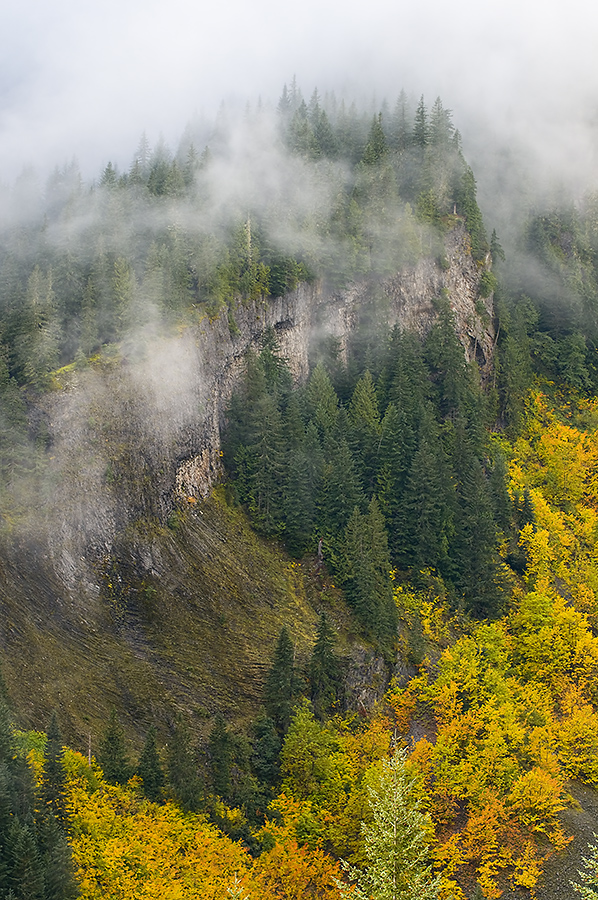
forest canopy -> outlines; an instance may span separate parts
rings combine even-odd
[[[448,109],[400,94],[393,106],[363,107],[314,91],[308,101],[293,81],[272,111],[259,105],[235,119],[223,111],[210,129],[186,132],[176,151],[142,140],[127,170],[109,163],[93,184],[84,184],[74,163],[55,171],[42,191],[28,172],[6,193],[0,225],[0,523],[4,541],[23,506],[44,508],[39,475],[53,451],[46,405],[65,374],[127,365],[136,352],[132,336],[188,333],[219,317],[234,338],[239,315],[317,281],[331,297],[359,281],[365,299],[342,353],[334,340],[313,341],[308,377],[297,381],[271,327],[238,362],[239,376],[223,416],[222,443],[226,503],[286,560],[281,583],[303,578],[313,604],[312,646],[297,656],[293,621],[284,621],[258,667],[260,707],[235,718],[216,706],[196,714],[175,709],[147,727],[135,754],[114,705],[89,760],[64,747],[56,714],[44,734],[16,729],[0,683],[0,897],[69,898],[73,896],[272,899],[394,897],[399,885],[404,897],[498,898],[505,887],[534,891],[546,859],[570,845],[562,817],[573,781],[598,785],[598,590],[597,549],[598,229],[595,196],[574,207],[530,212],[521,240],[528,274],[512,273],[496,232],[488,237],[476,197],[476,183]],[[446,272],[445,237],[458,229],[477,278],[476,316],[493,318],[493,369],[484,376],[464,352],[447,289],[434,298],[429,327],[416,334],[383,324],[383,280],[423,259]],[[164,518],[138,510],[127,534],[128,569],[107,553],[98,564],[98,597],[110,628],[128,637],[127,602],[135,596],[135,615],[159,618],[160,546],[181,547],[200,505],[194,495],[172,502]],[[360,663],[378,680],[368,709],[350,676]],[[94,453],[112,441],[127,455],[112,422],[94,422]],[[152,577],[127,584],[148,541]],[[226,601],[219,597],[218,629],[227,626]],[[117,478],[110,464],[101,476],[111,488]],[[149,492],[147,469],[134,471]]]

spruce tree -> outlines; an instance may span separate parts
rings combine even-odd
[[[452,568],[454,584],[465,599],[465,605],[475,616],[484,617],[496,614],[501,600],[497,555],[497,538],[489,486],[480,462],[476,457],[462,421],[457,424],[453,468],[456,484],[456,501],[454,521],[454,534],[451,539]]]
[[[347,866],[350,877],[357,882],[357,888],[344,888],[344,896],[354,896],[362,900],[436,900],[441,880],[434,876],[430,862],[429,839],[433,832],[429,817],[421,811],[421,803],[416,798],[414,779],[407,775],[405,764],[406,752],[397,750],[390,760],[384,760],[378,781],[368,791],[368,800],[371,813],[371,821],[362,825],[366,865],[363,870]]]
[[[331,713],[340,698],[342,673],[340,662],[335,652],[336,640],[336,635],[326,615],[322,612],[317,628],[316,640],[309,665],[308,672],[312,705],[317,716],[322,719]]]
[[[222,715],[218,713],[210,734],[208,748],[213,787],[216,794],[224,800],[230,799],[232,787],[231,776],[231,771],[233,760],[233,741]]]
[[[365,515],[355,508],[345,530],[343,549],[339,572],[349,600],[366,634],[375,640],[385,652],[390,653],[394,640],[397,622],[397,616],[390,577],[391,566],[388,549],[388,539],[382,514],[377,499],[373,498]]]
[[[282,486],[284,467],[284,438],[281,415],[275,399],[272,395],[266,394],[253,407],[251,424],[252,432],[246,450],[246,501],[255,524],[259,530],[266,534],[274,534],[282,528],[282,513],[284,508]]]
[[[281,741],[273,719],[263,713],[257,718],[252,727],[254,738],[252,762],[254,772],[261,783],[271,788],[277,782],[279,775],[279,757],[281,746]]]
[[[266,679],[264,694],[266,711],[274,722],[279,733],[283,734],[287,731],[291,718],[293,704],[297,696],[297,690],[294,660],[294,647],[287,627],[283,625],[277,641],[271,666]]]
[[[416,446],[416,434],[410,424],[406,410],[402,407],[398,407],[390,402],[383,420],[378,450],[378,468],[376,481],[377,493],[381,509],[386,519],[389,533],[389,545],[393,559],[397,559],[400,548],[400,528],[402,501],[406,483]]]
[[[337,438],[331,439],[324,448],[325,460],[320,493],[317,501],[318,509],[318,528],[332,537],[343,532],[355,507],[361,508],[364,502],[364,496],[349,444],[345,434]]]
[[[323,443],[330,437],[335,427],[339,412],[339,401],[330,379],[323,365],[318,362],[310,377],[305,396],[307,411],[310,419],[316,426]]]
[[[110,713],[109,721],[99,746],[98,755],[98,762],[102,769],[106,780],[112,784],[125,784],[132,773],[131,767],[126,749],[124,732],[119,723],[116,708],[112,707]]]
[[[351,437],[355,447],[364,490],[368,496],[372,495],[375,483],[376,468],[381,432],[381,424],[375,385],[370,372],[367,370],[357,383],[352,395],[348,413]]]
[[[305,552],[313,532],[315,521],[315,494],[312,477],[313,460],[309,457],[303,448],[298,448],[290,451],[287,459],[288,469],[285,481],[283,498],[284,522],[284,531],[286,546],[291,554],[299,557]]]
[[[453,314],[447,301],[443,298],[441,302],[439,314],[429,334],[425,344],[425,356],[431,371],[432,380],[436,387],[438,399],[438,407],[441,417],[453,417],[458,413],[464,414],[465,410],[466,394],[468,390],[468,375],[463,348],[457,337]]]
[[[34,828],[28,824],[12,821],[9,826],[7,838],[8,856],[10,863],[10,869],[7,881],[8,893],[4,896],[18,900],[45,900],[45,889],[43,868]]]
[[[411,131],[409,123],[408,106],[408,99],[405,91],[402,89],[395,105],[392,122],[393,148],[402,155],[407,148],[411,140]]]
[[[418,443],[405,485],[404,497],[397,523],[397,534],[395,538],[399,563],[403,566],[421,568],[441,568],[448,562],[448,542],[452,527],[454,491],[443,446],[440,440],[440,433],[431,408],[428,407],[422,417],[419,430]]]
[[[168,747],[167,760],[167,767],[168,781],[174,798],[185,811],[197,810],[201,801],[202,787],[197,764],[193,750],[189,729],[181,718],[177,718]]]
[[[379,114],[373,119],[367,141],[362,158],[362,163],[366,166],[372,166],[380,164],[388,154],[389,150],[388,146],[382,125],[382,116]]]
[[[12,777],[13,759],[12,734],[8,706],[4,700],[0,698],[0,897],[7,889],[7,878],[10,871],[9,840],[8,842],[9,828],[15,812],[13,805],[13,781]]]
[[[65,832],[56,819],[47,817],[40,820],[37,826],[38,845],[44,880],[44,900],[74,900],[79,894],[78,888],[75,876],[75,868],[70,847]]]
[[[137,767],[137,775],[141,778],[144,792],[147,798],[152,801],[157,803],[162,800],[164,782],[165,780],[157,748],[155,727],[151,726],[147,734],[146,739]]]
[[[589,845],[588,849],[590,853],[588,857],[582,859],[584,870],[578,872],[581,882],[570,882],[571,886],[575,892],[581,895],[584,900],[595,900],[598,896],[598,847],[594,845]],[[594,833],[594,839],[596,840],[598,836]]]
[[[489,479],[489,487],[495,523],[504,536],[508,536],[513,525],[514,507],[507,487],[508,479],[507,465],[504,455],[496,451]]]
[[[403,412],[406,425],[416,434],[424,407],[431,394],[431,389],[427,367],[424,360],[422,343],[418,336],[395,329],[392,335],[388,366],[391,372],[391,382],[388,394],[388,400],[395,403],[396,407]]]
[[[455,197],[459,214],[465,217],[467,230],[470,235],[472,255],[478,261],[483,261],[490,249],[481,212],[477,202],[477,187],[474,175],[470,166],[464,164],[464,169],[456,186]]]
[[[25,758],[17,753],[12,736],[8,707],[4,701],[0,701],[0,896],[31,900],[74,900],[78,893],[74,876],[72,857],[63,828],[66,812],[64,808],[64,770],[62,766],[62,743],[55,714],[48,730],[42,774],[42,786],[36,810],[34,778]]]
[[[427,146],[430,140],[430,131],[428,119],[428,114],[422,94],[416,110],[412,136],[412,143],[422,151]]]

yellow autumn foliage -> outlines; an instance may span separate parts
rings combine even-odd
[[[201,815],[185,814],[172,804],[156,805],[145,800],[134,779],[125,787],[112,787],[77,754],[68,753],[70,836],[83,900],[217,900],[237,895],[250,900],[339,900],[337,856],[359,865],[363,860],[362,825],[369,815],[368,787],[393,744],[404,740],[410,746],[409,770],[417,776],[417,794],[434,821],[433,861],[442,878],[441,897],[463,899],[475,877],[487,898],[498,898],[506,884],[533,892],[547,851],[563,849],[569,839],[558,820],[566,801],[565,782],[571,776],[598,785],[598,593],[598,437],[583,424],[598,419],[598,401],[571,409],[563,422],[540,393],[530,399],[526,431],[510,449],[510,491],[513,498],[529,497],[535,517],[522,528],[519,541],[527,563],[502,620],[470,624],[458,640],[451,640],[457,627],[442,599],[395,584],[395,596],[405,636],[416,622],[423,640],[436,648],[409,683],[391,683],[384,711],[369,721],[334,719],[323,726],[305,705],[294,719],[282,755],[282,789],[260,834],[265,850],[256,860]],[[40,751],[33,751],[32,762],[39,771]]]
[[[270,846],[255,862],[241,845],[231,840],[200,814],[183,813],[173,802],[159,805],[146,800],[135,777],[125,787],[108,785],[97,768],[90,768],[81,755],[67,750],[66,763],[68,774],[69,832],[81,900],[182,900],[213,900],[241,896],[247,900],[297,900],[301,897],[323,900],[339,900],[337,881],[343,877],[337,865],[321,851],[298,846],[289,828],[272,825]]]

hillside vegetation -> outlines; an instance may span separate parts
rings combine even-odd
[[[588,813],[598,776],[598,369],[596,365],[598,257],[595,197],[573,209],[536,212],[525,225],[517,267],[510,268],[495,233],[488,240],[458,133],[441,101],[363,110],[315,92],[307,104],[295,84],[284,90],[275,113],[261,108],[184,138],[177,152],[142,141],[128,172],[109,164],[95,185],[84,185],[73,166],[55,173],[42,195],[28,176],[8,191],[0,235],[0,648],[0,899],[185,898],[411,900],[568,896],[589,849]],[[77,372],[125,372],[138,355],[219,316],[234,336],[235,311],[252,302],[259,307],[316,278],[330,296],[359,280],[367,300],[344,345],[314,333],[309,378],[296,384],[273,329],[260,328],[261,344],[237,362],[239,375],[222,424],[223,482],[206,500],[176,492],[170,474],[186,459],[166,426],[177,410],[151,407],[151,393],[132,379],[100,403],[77,398]],[[488,319],[494,299],[494,370],[481,373],[465,356],[448,289],[433,298],[433,317],[417,335],[384,327],[382,280],[424,256],[446,270],[445,238],[458,227],[464,253],[477,275],[476,316]],[[114,518],[116,539],[94,548],[86,581],[67,541],[48,539],[54,520],[84,532],[88,524],[77,497],[63,495],[52,462],[59,441],[71,448],[72,486],[89,499],[87,514]],[[94,483],[110,486],[115,510],[95,509]],[[163,465],[142,445],[144,415]],[[171,375],[167,354],[157,354],[158,379]]]

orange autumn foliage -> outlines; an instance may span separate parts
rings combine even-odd
[[[168,900],[220,900],[229,896],[242,897],[246,900],[298,900],[302,897],[323,900],[339,900],[340,896],[336,881],[343,876],[337,865],[322,851],[299,846],[287,828],[274,825],[271,830],[272,844],[255,862],[241,845],[232,841],[201,815],[184,813],[172,803],[154,804],[143,797],[134,778],[126,787],[106,785],[99,770],[91,770],[80,755],[67,750],[67,764],[69,771],[69,836],[82,900],[149,900],[158,897]]]

